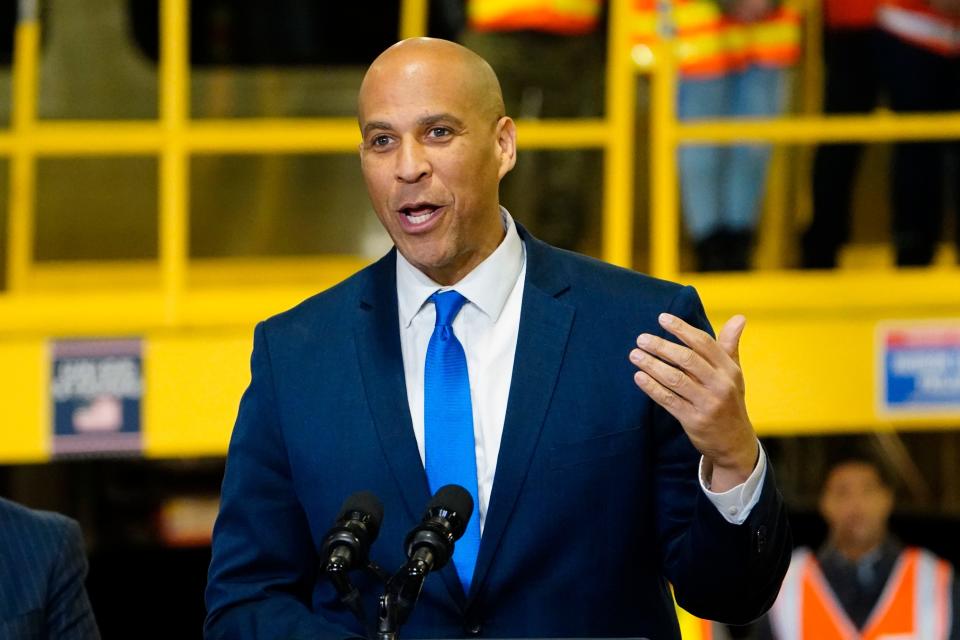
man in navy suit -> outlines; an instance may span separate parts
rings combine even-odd
[[[58,514],[32,510],[0,497],[0,640],[97,640],[99,635],[84,585],[88,568],[80,529],[76,522]]]
[[[737,350],[745,319],[733,317],[715,340],[695,291],[544,245],[515,223],[498,201],[498,182],[516,163],[516,126],[505,114],[496,77],[485,61],[456,43],[415,38],[392,46],[371,65],[360,90],[361,166],[373,206],[397,248],[366,270],[256,327],[251,376],[231,438],[206,596],[208,638],[346,638],[364,633],[318,568],[318,550],[346,495],[371,490],[386,504],[384,522],[371,559],[391,570],[404,563],[403,536],[420,521],[438,473],[462,473],[463,469],[436,469],[438,432],[462,428],[459,419],[438,425],[435,416],[463,400],[437,396],[436,385],[453,385],[463,366],[469,374],[465,425],[471,430],[464,486],[473,485],[478,549],[460,540],[452,562],[428,579],[418,605],[403,630],[408,637],[511,637],[644,636],[658,640],[680,638],[669,586],[682,606],[702,617],[736,623],[756,619],[774,600],[789,560],[790,536],[781,499],[748,417]],[[463,351],[446,379],[431,378],[434,339],[450,340],[450,328]],[[370,612],[383,586],[367,574],[353,576]],[[451,316],[442,300],[459,299]]]

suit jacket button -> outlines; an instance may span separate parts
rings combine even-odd
[[[468,634],[472,636],[476,636],[481,633],[482,627],[479,622],[468,622],[465,626],[465,630]]]
[[[756,549],[758,553],[762,552],[764,546],[766,542],[767,529],[765,525],[760,525],[757,529],[755,533],[756,545]]]

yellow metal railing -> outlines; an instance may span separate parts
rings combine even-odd
[[[755,142],[809,144],[840,142],[879,142],[960,139],[960,112],[900,115],[883,112],[874,115],[852,116],[816,116],[784,117],[761,120],[729,119],[701,120],[686,123],[678,120],[676,105],[678,75],[671,42],[667,40],[656,47],[647,64],[651,88],[650,128],[651,202],[651,272],[660,277],[676,279],[680,271],[680,222],[678,192],[677,153],[680,146],[686,144],[737,144],[744,141]],[[900,280],[896,274],[878,273],[875,277],[888,278],[887,295],[896,298],[903,290],[896,285]],[[820,27],[819,14],[813,7],[807,33]],[[814,96],[804,96],[802,114],[812,113]],[[819,46],[819,37],[808,35],[805,41],[808,46]],[[750,276],[730,275],[741,287]],[[956,270],[956,291],[960,291],[960,270]],[[838,282],[848,276],[839,272],[834,274]],[[810,74],[812,65],[807,64],[805,71]]]
[[[197,297],[189,292],[196,262],[189,259],[189,162],[192,155],[212,153],[250,154],[308,152],[321,153],[355,153],[359,136],[355,122],[348,118],[191,120],[189,100],[188,0],[165,0],[161,3],[160,102],[158,121],[38,121],[37,114],[39,27],[34,2],[23,1],[16,32],[13,123],[9,133],[0,133],[0,155],[9,155],[11,181],[7,291],[0,296],[0,331],[24,331],[24,318],[29,318],[34,331],[60,331],[66,317],[85,307],[92,317],[100,317],[103,331],[182,325],[186,322],[249,322],[253,317],[233,315],[235,308],[252,309],[238,290],[237,302],[205,313],[196,311]],[[72,298],[68,291],[49,296],[39,285],[66,269],[67,265],[39,266],[33,260],[36,161],[41,156],[146,155],[159,156],[159,288],[148,279],[136,294],[146,303],[130,312],[130,290],[112,298],[109,285],[100,287],[91,282],[87,288],[105,288],[99,308],[91,308],[87,291]],[[627,0],[613,1],[605,119],[519,121],[520,143],[524,148],[601,148],[605,153],[602,257],[611,262],[630,267],[632,260],[634,73],[627,49],[615,45],[625,39]],[[406,0],[402,2],[400,36],[409,37],[426,32],[427,0]],[[359,257],[346,264],[341,257],[326,256],[313,259],[314,263],[330,265],[328,285],[364,263]],[[72,264],[73,268],[104,274],[111,269],[99,263]],[[262,313],[263,306],[254,304],[251,313]]]
[[[39,27],[34,2],[23,1],[15,40],[13,117],[10,131],[0,133],[0,155],[9,156],[10,187],[6,293],[0,296],[0,330],[24,330],[16,318],[31,317],[34,330],[58,329],[67,310],[74,312],[81,301],[68,295],[46,296],[42,283],[50,281],[62,266],[35,265],[33,258],[37,158],[47,156],[156,155],[159,159],[159,257],[156,280],[146,280],[138,295],[153,301],[128,317],[133,326],[177,326],[187,321],[216,324],[240,304],[229,305],[219,313],[183,309],[198,299],[189,289],[199,262],[189,260],[189,159],[197,154],[326,153],[354,153],[359,135],[354,121],[348,118],[192,120],[189,110],[188,0],[164,0],[161,4],[160,115],[157,121],[42,121],[37,118]],[[661,277],[676,278],[680,270],[680,224],[676,151],[681,144],[730,144],[744,140],[808,144],[822,142],[960,138],[960,114],[780,118],[766,121],[719,121],[677,122],[675,102],[677,75],[668,44],[656,49],[651,70],[650,200],[651,272]],[[611,0],[610,7],[605,117],[576,120],[519,121],[520,143],[525,148],[600,148],[605,152],[602,221],[602,258],[625,267],[634,265],[633,246],[635,83],[637,71],[628,46],[630,0]],[[427,1],[407,0],[402,4],[400,33],[405,37],[425,32]],[[102,317],[104,330],[116,327],[117,307],[128,306],[130,297],[111,298],[105,285],[103,306],[90,310],[92,317]],[[312,260],[319,267],[329,266],[326,284],[362,265],[364,260],[325,256]],[[741,286],[755,276],[725,276]],[[86,264],[93,271],[107,272],[105,266]],[[260,313],[264,307],[256,305],[250,313]]]

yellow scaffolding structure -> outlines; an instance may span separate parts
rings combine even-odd
[[[200,154],[354,153],[360,136],[355,122],[349,118],[193,120],[189,108],[188,0],[161,0],[160,118],[148,121],[42,121],[37,118],[39,27],[34,2],[22,2],[15,38],[13,115],[10,130],[0,133],[0,156],[9,157],[10,187],[6,291],[0,293],[0,404],[11,408],[5,420],[17,428],[0,439],[0,459],[43,460],[49,455],[46,342],[50,337],[88,335],[142,335],[148,337],[144,429],[148,456],[220,454],[224,448],[238,395],[244,384],[250,325],[347,276],[365,264],[363,258],[336,256],[267,261],[247,259],[198,260],[189,258],[189,161]],[[759,429],[767,433],[959,426],[956,414],[885,417],[877,414],[873,397],[874,325],[887,318],[960,318],[960,269],[795,273],[779,271],[732,275],[681,274],[677,150],[681,144],[729,144],[745,140],[799,143],[960,138],[960,114],[789,118],[758,122],[730,121],[679,123],[675,107],[677,76],[668,43],[655,50],[650,77],[651,272],[663,278],[689,280],[698,287],[715,321],[735,312],[747,312],[751,317],[743,353],[751,382],[751,411]],[[128,263],[75,262],[37,265],[33,259],[37,159],[41,156],[153,155],[159,158],[159,261]],[[610,0],[605,117],[579,120],[518,121],[521,145],[526,148],[595,148],[604,150],[602,258],[626,267],[634,266],[634,179],[637,70],[628,43],[630,0]],[[427,0],[404,0],[399,31],[404,38],[425,33]],[[208,372],[182,363],[197,359],[212,363]],[[851,368],[835,367],[838,358]]]
[[[256,154],[305,152],[355,153],[359,137],[355,121],[348,118],[191,120],[189,108],[188,0],[165,0],[161,3],[160,120],[135,122],[83,121],[42,122],[37,120],[38,18],[31,2],[22,4],[31,11],[20,14],[16,32],[13,125],[9,133],[0,133],[0,154],[12,157],[7,291],[0,296],[0,308],[11,312],[0,316],[0,331],[23,329],[13,318],[23,315],[21,303],[34,307],[26,313],[36,322],[34,329],[61,327],[61,318],[79,303],[63,292],[53,300],[37,284],[54,281],[64,265],[36,265],[32,259],[37,157],[45,156],[159,155],[159,291],[149,286],[143,296],[161,295],[163,312],[146,325],[176,327],[193,315],[183,310],[193,266],[188,254],[189,162],[192,155],[208,153]],[[623,39],[622,27],[613,27],[607,82],[608,118],[599,119],[518,122],[524,148],[602,148],[606,151],[603,257],[612,263],[631,266],[633,145],[631,134],[634,117],[633,69],[626,50],[613,44]],[[427,23],[426,0],[407,0],[402,3],[400,34],[403,38],[425,33]],[[129,305],[128,291],[101,307],[104,330],[114,327],[117,308]],[[86,262],[71,265],[76,272],[115,273],[130,265],[104,265]],[[319,264],[330,263],[332,276],[343,276],[342,259],[333,257],[312,260]],[[227,309],[214,310],[210,323],[221,322]],[[614,2],[613,16],[625,13],[626,2]],[[360,258],[349,262],[350,271],[363,265]],[[235,261],[221,261],[225,273]],[[627,22],[614,18],[613,26]]]

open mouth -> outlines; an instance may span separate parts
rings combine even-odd
[[[413,203],[415,204],[406,205],[400,208],[399,212],[404,216],[407,223],[412,226],[421,226],[426,224],[442,212],[443,206],[430,203]]]

